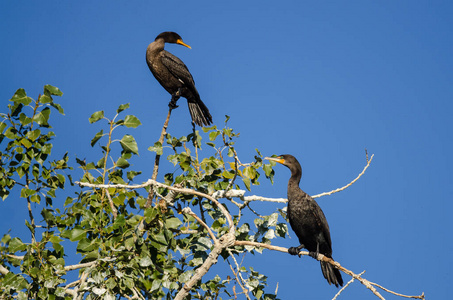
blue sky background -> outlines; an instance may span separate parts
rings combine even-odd
[[[145,62],[146,47],[162,31],[177,31],[192,49],[170,44],[166,49],[181,58],[192,72],[202,99],[209,108],[216,125],[223,126],[225,114],[231,116],[229,125],[242,134],[236,146],[242,161],[251,161],[257,147],[264,155],[290,153],[298,158],[304,170],[301,186],[308,194],[317,194],[341,187],[357,176],[366,163],[365,149],[376,156],[366,174],[355,184],[343,192],[317,199],[330,224],[333,246],[333,257],[347,268],[359,273],[366,269],[365,277],[390,289],[406,294],[426,294],[427,299],[452,299],[451,279],[453,275],[452,164],[448,154],[452,148],[453,44],[453,4],[449,1],[247,1],[229,1],[220,3],[213,1],[127,1],[1,1],[0,6],[0,95],[2,112],[17,88],[24,88],[35,100],[45,84],[57,85],[65,94],[56,100],[65,108],[65,116],[52,115],[56,137],[53,153],[58,157],[68,150],[71,158],[98,159],[99,151],[94,154],[89,142],[102,126],[89,124],[88,119],[94,111],[103,110],[111,117],[119,105],[130,101],[131,107],[126,113],[136,115],[143,125],[131,131],[140,146],[140,156],[135,162],[135,168],[144,170],[143,181],[150,177],[154,154],[145,150],[157,140],[168,109],[169,95],[152,76]],[[278,281],[278,296],[283,299],[331,299],[337,290],[325,282],[318,263],[310,258],[298,259],[282,253],[264,251],[262,255],[248,256],[245,262],[269,276],[269,291],[273,291]],[[0,203],[0,226],[2,234],[11,227],[13,234],[25,234],[20,227],[26,206],[22,198],[10,199]],[[274,186],[264,183],[252,193],[270,197],[285,197],[289,170],[277,165]],[[168,131],[175,137],[190,133],[190,118],[185,99],[180,99],[180,108],[173,111]],[[364,286],[354,283],[339,299],[377,299]],[[266,212],[285,205],[253,203],[254,210]],[[286,247],[298,245],[292,233],[292,238],[273,242]],[[387,299],[398,298],[382,292]],[[343,274],[345,283],[351,278]]]

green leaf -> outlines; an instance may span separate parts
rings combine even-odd
[[[118,113],[119,113],[130,107],[129,103],[125,103],[127,104],[123,104],[118,107],[117,112]]]
[[[139,119],[136,117],[132,115],[127,115],[124,120],[124,124],[125,126],[131,128],[135,128],[142,124],[141,123]]]
[[[27,138],[22,138],[20,141],[22,145],[28,149],[29,148],[33,145],[32,144]]]
[[[12,239],[9,244],[9,249],[11,253],[14,253],[18,251],[22,251],[26,250],[26,244],[25,244],[18,238],[16,237]]]
[[[205,133],[211,130],[213,130],[217,129],[216,125],[209,127],[202,127],[203,132],[205,132]]]
[[[209,133],[209,139],[210,141],[214,141],[218,136],[219,134],[220,136],[220,132],[218,131],[213,131]]]
[[[252,191],[250,190],[250,186],[251,182],[250,179],[246,178],[244,178],[242,179],[248,191]]]
[[[22,198],[26,198],[36,193],[36,191],[31,189],[26,188],[22,188],[21,191],[21,196]]]
[[[91,141],[91,146],[93,147],[100,138],[103,138],[101,137],[105,134],[103,134],[103,130],[102,130],[98,132]]]
[[[225,171],[227,170],[223,171],[222,176],[227,179],[231,179],[234,178],[235,173],[233,172],[235,171]]]
[[[31,201],[36,203],[40,203],[41,198],[40,197],[38,194],[33,194],[35,195],[32,195],[30,199]]]
[[[182,223],[182,221],[175,217],[172,217],[167,219],[165,225],[166,223],[167,228],[173,229],[177,229]]]
[[[127,177],[129,180],[133,180],[135,176],[139,175],[143,172],[132,171],[128,171],[127,173]]]
[[[70,229],[69,238],[72,241],[76,241],[80,240],[85,237],[86,237],[86,231],[80,228],[75,228],[71,230]]]
[[[0,125],[0,134],[3,133],[4,130],[7,126],[7,124],[3,122],[1,122]]]
[[[149,256],[145,256],[140,259],[139,264],[142,267],[147,267],[151,265],[152,265],[152,261]]]
[[[52,102],[52,98],[50,96],[46,95],[41,95],[39,98],[39,102],[43,104],[50,103]]]
[[[36,114],[33,118],[33,121],[42,126],[49,126],[48,121],[50,114],[50,108],[46,107],[41,111]]]
[[[256,170],[252,167],[249,166],[244,169],[242,173],[246,178],[253,179],[256,177]]]
[[[27,125],[31,123],[32,119],[27,116],[23,113],[21,113],[19,117],[19,119],[22,125]]]
[[[89,119],[90,124],[91,123],[94,123],[104,118],[104,111],[98,111],[94,113],[93,113]]]
[[[131,152],[138,155],[138,147],[136,142],[133,136],[129,135],[124,135],[120,142],[121,145],[123,149],[126,153]]]
[[[119,168],[123,168],[123,169],[128,167],[130,166],[129,162],[125,159],[121,157],[117,160],[116,164]]]
[[[28,132],[26,136],[32,141],[34,141],[41,135],[41,131],[38,129]]]
[[[45,85],[44,88],[45,93],[46,91],[52,95],[60,96],[64,95],[63,94],[59,88],[49,85]]]
[[[51,154],[51,150],[53,146],[52,144],[45,144],[42,148],[42,153],[45,154]]]
[[[60,114],[64,115],[64,109],[61,107],[62,106],[54,102],[51,102],[50,105],[58,110]]]
[[[4,134],[7,138],[11,140],[14,140],[19,137],[17,135],[17,130],[13,127],[9,127],[5,132]]]
[[[18,89],[10,100],[10,101],[14,102],[18,104],[29,105],[32,101],[33,100],[29,97],[27,97],[25,90],[21,88],[22,89]]]

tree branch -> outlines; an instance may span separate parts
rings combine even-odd
[[[382,295],[378,292],[374,286],[376,286],[386,291],[395,295],[407,298],[420,299],[425,299],[424,292],[422,295],[412,296],[404,295],[393,292],[367,280],[361,277],[361,274],[356,274],[340,265],[340,264],[332,259],[327,257],[322,254],[318,254],[316,260],[323,261],[329,263],[341,271],[357,280],[370,290],[380,299],[384,299]],[[235,241],[234,244],[236,246],[250,246],[259,247],[282,252],[289,253],[287,248],[249,241]],[[309,255],[309,252],[305,251],[300,251],[299,254],[300,256],[305,255]]]
[[[4,275],[8,274],[10,271],[2,265],[0,265],[0,273]]]
[[[356,182],[365,172],[370,165],[371,162],[374,156],[374,153],[368,161],[367,159],[367,164],[362,171],[357,177],[344,187],[333,190],[329,192],[323,193],[316,195],[312,196],[312,198],[316,198],[328,195],[339,192],[344,190]]]
[[[110,194],[108,190],[109,189],[105,189],[106,194],[109,201],[110,206],[112,210],[112,213],[115,220],[117,216],[117,212],[118,212],[114,204]]]
[[[172,110],[172,108],[169,108],[168,114],[163,126],[159,140],[159,141],[163,146],[164,136],[165,136]],[[156,180],[157,178],[159,166],[160,158],[161,155],[156,153],[155,161],[153,170],[152,179],[152,180]],[[145,206],[145,208],[149,207],[152,205],[152,201],[154,196],[154,191],[151,189],[148,195],[147,202]]]
[[[351,278],[351,280],[347,282],[347,284],[342,287],[337,293],[332,300],[336,300],[337,297],[351,284],[355,281],[355,278]],[[366,272],[364,271],[357,275],[361,276]]]
[[[195,218],[208,232],[212,239],[214,243],[217,243],[218,241],[214,234],[209,226],[190,209],[190,207],[186,207],[182,209],[183,214],[187,214]]]
[[[208,199],[212,202],[219,208],[226,218],[228,222],[230,230],[234,228],[234,224],[231,216],[225,207],[212,196],[198,191],[187,188],[180,188],[172,186],[167,185],[159,182],[152,179],[150,179],[143,184],[137,185],[115,184],[93,184],[84,182],[80,182],[76,181],[75,183],[79,185],[94,188],[121,188],[134,189],[143,188],[149,186],[156,186],[166,188],[172,191],[175,191],[183,194],[187,194],[194,195]]]
[[[228,233],[223,235],[214,245],[214,247],[208,256],[208,257],[199,268],[196,269],[195,273],[190,280],[186,282],[182,289],[179,291],[174,299],[177,300],[181,300],[185,299],[187,295],[195,284],[201,280],[202,278],[217,261],[218,256],[219,256],[223,249],[225,249],[233,245],[235,241],[234,231],[230,230]]]
[[[232,249],[228,249],[230,256],[234,261],[236,266],[237,272],[234,271],[234,268],[233,268],[230,263],[230,267],[232,271],[236,278],[236,280],[243,291],[243,292],[248,300],[252,299],[249,297],[248,292],[249,292],[248,289],[241,283],[246,281],[244,279],[242,276],[239,265],[231,250]]]
[[[246,191],[242,190],[233,190],[227,191],[223,190],[221,191],[216,191],[213,195],[213,197],[218,198],[239,198],[244,201],[248,202],[257,201],[262,201],[278,203],[285,203],[289,201],[285,198],[272,198],[259,196],[255,195],[249,196],[244,196]],[[340,188],[327,192],[311,196],[313,198],[318,198],[324,196],[333,194],[344,190],[349,187],[357,181],[365,172],[370,165],[374,155],[374,153],[369,160],[367,158],[367,163],[362,171],[356,178],[346,185]]]

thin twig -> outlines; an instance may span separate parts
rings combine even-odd
[[[241,198],[241,200],[248,202],[257,201],[271,202],[278,203],[285,203],[289,201],[285,198],[273,198],[258,196],[257,195],[245,196],[245,190],[220,190],[222,191],[217,191],[212,195],[216,198],[230,198],[234,197]],[[368,161],[366,165],[362,171],[356,178],[346,185],[342,187],[332,191],[319,194],[311,196],[313,198],[317,198],[339,192],[344,190],[349,187],[357,181],[365,172],[370,165],[374,155],[374,153]]]
[[[114,204],[110,194],[108,190],[109,189],[105,189],[106,194],[109,201],[109,202],[112,212],[114,219],[118,218],[117,217],[117,214],[118,212]]]
[[[234,224],[231,216],[225,207],[212,196],[198,191],[187,188],[180,188],[172,186],[167,185],[159,182],[152,179],[149,180],[142,184],[138,185],[116,184],[94,184],[83,182],[74,182],[79,185],[94,188],[121,188],[134,189],[143,188],[149,186],[154,186],[161,187],[184,194],[188,194],[206,198],[215,204],[226,218],[228,222],[230,230],[234,227]]]
[[[424,293],[418,296],[409,296],[396,293],[384,288],[361,277],[361,274],[356,274],[340,265],[339,263],[328,257],[322,254],[318,254],[316,258],[317,260],[326,262],[332,265],[341,271],[357,280],[366,287],[381,300],[385,300],[383,296],[373,287],[376,286],[390,293],[403,297],[407,298],[420,299],[425,299]],[[287,248],[249,241],[235,241],[234,246],[248,246],[259,247],[282,252],[289,253]],[[300,251],[299,256],[311,255],[306,251]]]
[[[351,284],[355,281],[355,278],[351,278],[351,280],[347,282],[347,284],[342,287],[336,294],[332,300],[336,300],[337,297]],[[359,275],[359,276],[363,275],[366,271],[364,269],[364,271],[357,275]]]
[[[241,283],[244,282],[245,284],[245,281],[241,274],[239,265],[231,250],[232,249],[228,249],[230,256],[234,261],[235,263],[237,272],[236,273],[230,263],[230,267],[233,273],[234,274],[239,285],[243,291],[243,292],[248,300],[250,300],[250,298],[248,294],[249,293],[248,289]]]
[[[4,275],[8,274],[10,271],[2,265],[0,265],[0,273]]]
[[[171,114],[172,110],[170,107],[165,121],[163,126],[159,140],[160,144],[163,145],[164,138],[166,134],[166,132]],[[157,179],[158,171],[159,167],[160,157],[161,155],[156,153],[155,161],[153,170],[152,179],[155,180]],[[144,207],[147,208],[151,206],[152,205],[152,201],[154,197],[154,191],[151,189],[148,195],[147,202]]]
[[[413,296],[397,293],[386,288],[376,283],[370,282],[370,284],[379,288],[387,292],[395,295],[398,296],[406,298],[423,299],[425,299],[424,293],[422,293],[422,295]]]
[[[208,232],[215,244],[218,241],[211,229],[207,224],[192,211],[190,207],[186,207],[182,209],[182,213],[187,214],[195,218]]]
[[[67,271],[75,270],[77,269],[89,267],[96,264],[97,262],[97,260],[91,262],[79,264],[67,266],[64,267],[64,270]]]
[[[367,162],[367,164],[362,171],[355,179],[345,186],[329,192],[327,192],[312,196],[312,198],[316,198],[328,195],[339,192],[344,190],[356,182],[365,172],[370,165],[371,162],[374,156],[374,153]]]

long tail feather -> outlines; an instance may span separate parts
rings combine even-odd
[[[326,262],[320,261],[322,272],[324,277],[328,282],[329,284],[333,284],[337,287],[339,286],[343,286],[343,280],[340,271],[336,268],[334,267],[330,264]]]
[[[208,126],[213,123],[212,122],[212,117],[208,109],[204,103],[200,100],[195,100],[191,99],[193,100],[188,100],[188,105],[191,116],[194,123],[200,126]]]

